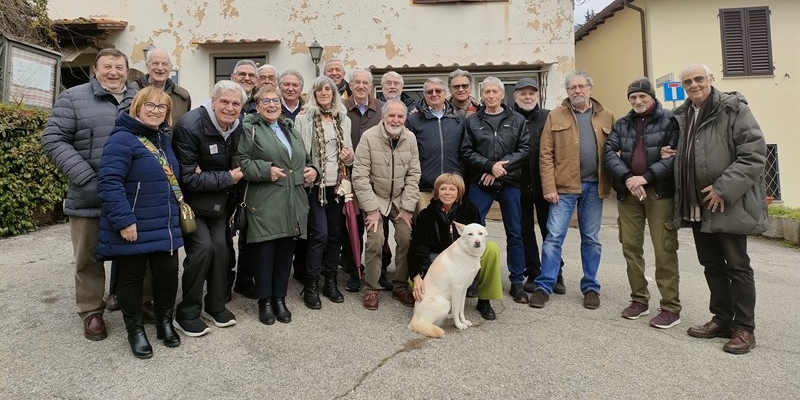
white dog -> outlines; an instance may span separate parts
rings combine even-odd
[[[480,268],[480,259],[484,252],[488,233],[485,227],[476,223],[465,226],[461,224],[455,223],[460,237],[446,249],[438,255],[429,268],[424,278],[424,286],[425,292],[422,301],[416,303],[413,316],[408,328],[426,336],[441,338],[444,334],[444,330],[437,325],[452,311],[455,326],[459,329],[465,329],[473,324],[464,317],[464,306],[467,290]]]

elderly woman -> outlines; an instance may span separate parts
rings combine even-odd
[[[182,197],[174,171],[179,165],[173,152],[170,137],[163,129],[170,125],[171,98],[161,89],[150,86],[138,92],[131,103],[130,114],[120,114],[102,155],[98,186],[102,207],[97,255],[100,260],[116,259],[117,263],[117,293],[128,335],[128,341],[134,356],[142,359],[152,357],[152,348],[143,330],[142,313],[143,282],[148,262],[151,268],[155,311],[157,318],[156,333],[168,348],[180,346],[180,339],[171,324],[178,282],[178,249],[184,245],[179,223],[179,210],[177,197]]]
[[[463,198],[465,191],[465,183],[459,174],[446,173],[439,176],[434,183],[433,200],[417,216],[412,234],[408,257],[409,275],[413,280],[413,295],[417,302],[422,301],[425,291],[423,278],[436,256],[452,244],[459,236],[453,224],[457,222],[462,224],[481,223],[478,209],[474,204]],[[499,262],[499,246],[494,242],[489,241],[480,262],[481,266],[477,276],[478,285],[477,294],[478,298],[477,309],[485,320],[496,320],[496,315],[490,303],[490,299],[503,299]]]
[[[281,95],[272,85],[265,85],[254,96],[257,114],[246,115],[244,122],[244,129],[235,158],[236,163],[241,167],[245,179],[249,182],[244,200],[247,205],[247,238],[249,257],[254,269],[255,282],[259,308],[259,320],[266,325],[274,324],[275,320],[285,323],[291,322],[291,312],[286,308],[285,299],[296,239],[306,237],[309,204],[305,186],[310,186],[316,181],[318,173],[314,167],[301,139],[290,120],[281,118]]]
[[[324,277],[323,295],[336,303],[342,303],[344,299],[337,286],[337,271],[341,246],[340,232],[344,219],[342,211],[345,200],[336,194],[346,166],[352,166],[354,157],[350,134],[351,123],[334,82],[330,77],[322,76],[315,80],[309,93],[305,114],[297,116],[295,120],[296,126],[303,139],[305,146],[321,176],[319,184],[312,187],[309,194],[310,211],[308,225],[308,242],[306,272],[306,280],[303,293],[303,299],[306,306],[312,309],[321,309],[318,285],[318,279],[321,272]]]

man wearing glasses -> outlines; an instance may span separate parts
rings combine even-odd
[[[273,65],[265,64],[257,68],[257,86],[259,89],[265,85],[269,84],[277,88],[278,84],[278,73],[277,69]]]
[[[765,180],[766,146],[763,134],[744,97],[736,92],[722,92],[713,87],[713,76],[706,65],[690,64],[680,75],[688,100],[673,111],[673,128],[679,130],[677,149],[662,149],[662,153],[676,155],[674,170],[676,186],[674,223],[679,226],[691,226],[699,262],[704,266],[704,272],[710,292],[710,310],[713,315],[711,321],[688,329],[688,335],[698,338],[730,338],[722,350],[734,354],[745,354],[756,346],[754,317],[756,297],[753,271],[747,251],[747,235],[763,233],[766,228],[767,213]]]
[[[411,114],[416,108],[417,102],[409,95],[403,92],[404,86],[404,78],[398,73],[393,71],[389,71],[382,76],[381,81],[381,92],[377,98],[385,102],[391,99],[398,99],[404,103]]]
[[[256,105],[253,98],[257,90],[258,75],[257,74],[257,64],[253,61],[248,59],[244,59],[237,62],[231,75],[230,80],[237,83],[243,88],[247,95],[246,100],[242,106],[242,113],[255,113]]]
[[[603,147],[614,122],[614,115],[591,96],[593,81],[588,72],[576,71],[567,75],[565,82],[568,98],[549,114],[542,132],[539,162],[543,196],[550,204],[547,227],[549,232],[542,245],[541,273],[535,280],[535,289],[531,296],[529,306],[537,308],[544,307],[556,283],[562,257],[562,247],[573,213],[577,206],[578,222],[581,238],[581,260],[584,275],[580,283],[580,289],[584,295],[583,306],[588,309],[597,309],[600,305],[600,286],[596,276],[601,256],[601,244],[599,240],[599,232],[602,219],[603,200],[610,195],[610,182],[601,165]]]
[[[451,96],[448,100],[465,118],[475,113],[480,105],[479,101],[473,97],[471,88],[472,76],[468,71],[457,69],[448,75],[448,84]]]

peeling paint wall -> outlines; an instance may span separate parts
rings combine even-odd
[[[50,16],[54,19],[88,17],[124,20],[129,24],[125,31],[113,34],[109,39],[120,50],[130,55],[132,67],[144,70],[143,48],[152,45],[172,51],[180,82],[198,101],[208,93],[213,83],[213,57],[217,55],[235,55],[245,52],[268,55],[268,62],[282,70],[293,68],[303,73],[308,84],[315,71],[308,53],[308,46],[315,39],[326,48],[322,59],[338,56],[348,68],[376,66],[465,65],[534,63],[540,61],[551,64],[548,87],[559,87],[565,73],[574,68],[573,21],[573,0],[512,0],[508,2],[413,5],[410,0],[386,2],[367,0],[348,1],[338,0],[319,1],[269,2],[250,0],[148,0],[101,2],[90,0],[49,0]],[[197,45],[200,41],[225,39],[278,39],[280,44],[215,45]],[[553,106],[564,97],[562,93],[548,94],[548,106]]]

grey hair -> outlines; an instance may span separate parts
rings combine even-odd
[[[453,71],[448,75],[448,80],[447,84],[448,88],[451,84],[452,80],[458,77],[464,77],[468,78],[471,83],[472,81],[472,75],[468,71],[460,69],[457,69]]]
[[[269,64],[265,64],[257,68],[256,73],[257,74],[266,69],[271,69],[277,76],[278,74],[278,70],[273,66]]]
[[[161,48],[154,48],[147,52],[146,61],[146,65],[150,65],[149,64],[152,60],[153,55],[155,51],[159,50],[162,51],[167,54],[169,65],[171,66],[173,65],[172,61],[172,57],[170,53],[165,50]]]
[[[443,80],[437,77],[430,77],[424,82],[423,87],[423,92],[426,91],[429,86],[433,84],[441,85],[444,89],[444,94],[447,95],[447,88]]]
[[[505,87],[503,83],[497,78],[493,76],[490,76],[486,78],[480,83],[480,92],[482,93],[486,85],[494,85],[498,86],[501,92],[505,95]]]
[[[304,79],[300,72],[294,69],[289,69],[280,74],[280,76],[278,80],[278,84],[280,85],[284,78],[289,75],[297,77],[300,81],[300,84],[301,90],[304,85]]]
[[[323,67],[323,71],[327,69],[328,65],[333,62],[339,62],[342,66],[343,71],[344,69],[344,64],[342,59],[336,58],[331,58],[327,60],[326,60]]]
[[[388,112],[389,106],[393,104],[397,104],[402,106],[404,110],[404,115],[407,115],[408,111],[407,107],[401,100],[397,99],[388,99],[384,104],[381,109],[381,117],[385,117]]]
[[[401,87],[404,87],[404,80],[402,76],[398,73],[394,71],[391,71],[384,73],[381,79],[381,86],[383,86],[384,85],[387,78],[392,77],[397,78],[400,82]]]
[[[593,88],[593,80],[589,73],[585,71],[573,71],[568,74],[565,79],[564,89],[568,89],[572,80],[580,75],[586,79],[589,86]]]
[[[710,69],[707,65],[698,63],[692,63],[688,65],[681,71],[681,72],[679,76],[679,80],[683,80],[683,78],[687,72],[698,67],[700,67],[703,69],[706,76],[711,76],[713,75]]]
[[[237,83],[230,80],[221,80],[215,84],[212,90],[212,99],[218,99],[222,92],[236,92],[241,94],[241,101],[243,105],[246,101],[247,95],[242,87]]]
[[[341,96],[334,81],[329,77],[322,75],[314,80],[310,89],[307,95],[308,100],[306,104],[305,109],[309,116],[313,118],[321,113],[321,109],[315,97],[315,92],[326,86],[330,87],[332,94],[332,109],[331,109],[334,119],[341,121],[346,117],[347,111],[341,99]]]
[[[257,70],[257,66],[255,62],[249,59],[242,59],[237,62],[233,70],[233,73],[237,73],[236,72],[240,66],[244,65],[248,65],[253,67],[253,68]]]
[[[368,79],[370,83],[370,85],[372,85],[373,79],[373,74],[369,70],[361,68],[355,68],[351,73],[351,81],[356,73],[363,72],[367,73],[369,78]]]

